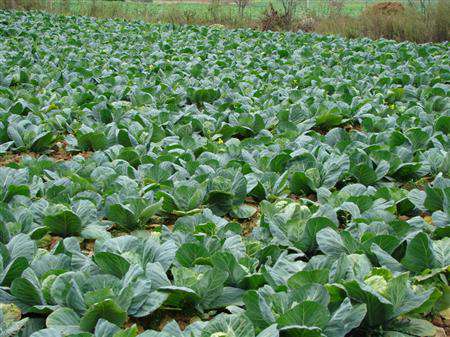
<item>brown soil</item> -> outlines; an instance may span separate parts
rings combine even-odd
[[[441,316],[437,316],[433,318],[432,322],[438,329],[438,333],[439,334],[435,335],[441,337],[450,336],[450,321]]]
[[[296,202],[300,200],[300,197],[298,195],[294,194],[290,194],[289,197],[291,199],[294,201],[296,201]]]
[[[362,131],[362,129],[361,125],[357,124],[353,125],[352,124],[348,124],[343,127],[347,132],[356,131]]]
[[[159,324],[159,329],[157,330],[162,330],[166,324],[173,320],[175,320],[178,324],[179,325],[181,330],[184,330],[191,322],[192,317],[183,313],[184,312],[180,312],[176,311],[178,312],[167,312],[162,318]]]
[[[0,167],[2,166],[6,166],[10,164],[15,163],[17,164],[21,162],[22,158],[25,154],[21,154],[22,153],[17,154],[13,153],[8,153],[3,156],[0,157]],[[28,155],[34,158],[38,157],[36,156],[38,155],[32,152],[28,152],[30,153],[26,153],[26,155]]]
[[[314,193],[312,193],[308,195],[307,194],[306,198],[314,202],[317,202],[317,195]]]
[[[95,244],[95,240],[91,240],[85,239],[82,243],[84,247],[83,252],[84,253],[88,256],[92,256],[93,254]]]
[[[91,151],[86,151],[74,154],[66,151],[67,143],[63,142],[58,143],[54,151],[45,155],[49,156],[47,157],[53,158],[56,162],[65,161],[71,160],[74,155],[80,155],[86,159],[89,158],[92,153]],[[10,152],[0,157],[0,166],[6,166],[13,163],[17,164],[20,163],[25,156],[30,156],[34,158],[39,158],[42,154],[33,152],[15,153]]]
[[[135,320],[133,320],[129,318],[129,320],[125,322],[124,326],[126,329],[130,328],[134,325],[136,325],[139,334],[142,334],[145,330],[139,322]]]
[[[155,231],[153,230],[158,229],[163,225],[164,225],[171,231],[172,231],[175,223],[178,218],[178,217],[174,215],[158,216],[157,217],[156,215],[152,217],[152,222],[148,224],[147,224],[145,228],[150,231]]]
[[[57,162],[71,160],[74,154],[71,153],[66,151],[67,143],[64,141],[59,143],[58,142],[56,150],[49,155],[51,157],[57,161]],[[78,153],[75,155],[80,155],[86,159],[89,158],[92,153],[91,151],[86,151]]]
[[[173,320],[177,322],[181,330],[183,330],[189,325],[199,318],[192,312],[184,310],[157,310],[149,316],[137,319],[130,319],[129,325],[137,324],[138,328],[143,330],[147,330],[151,329],[161,331],[167,323]]]
[[[312,193],[305,196],[301,196],[294,194],[290,194],[289,197],[291,199],[294,201],[298,202],[302,197],[309,200],[313,202],[317,202],[317,195],[314,193]]]
[[[260,211],[259,204],[255,202],[251,202],[247,201],[246,203],[256,208],[257,209],[255,213],[251,218],[245,219],[241,222],[242,234],[244,236],[250,236],[252,232],[253,229],[259,225],[260,213]]]
[[[412,182],[407,182],[402,184],[401,187],[409,191],[413,189],[418,189],[422,191],[424,191],[426,186],[430,184],[432,182],[433,178],[429,176],[425,176],[416,181]]]

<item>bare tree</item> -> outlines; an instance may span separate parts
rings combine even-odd
[[[221,4],[221,0],[210,0],[209,7],[208,5],[208,10],[210,14],[214,21],[214,22],[218,22],[220,17]]]
[[[344,6],[344,0],[329,0],[328,5],[329,13],[332,14],[339,14],[341,13]]]
[[[234,0],[234,3],[237,5],[239,14],[241,18],[244,16],[244,12],[246,8],[250,3],[250,0]]]
[[[286,21],[286,24],[290,26],[291,23],[296,11],[299,1],[300,0],[280,0],[281,3],[283,8],[283,16]]]
[[[427,9],[432,6],[432,1],[430,0],[408,0],[408,4],[412,7],[418,8],[424,13],[426,13]]]

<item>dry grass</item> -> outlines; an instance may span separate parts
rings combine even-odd
[[[399,41],[409,40],[419,43],[448,41],[450,29],[450,2],[445,0],[440,0],[433,6],[431,6],[424,12],[411,7],[407,7],[400,10],[389,11],[377,10],[373,8],[365,11],[357,17],[351,17],[343,15],[332,15],[318,20],[315,29],[317,32],[327,34],[338,34],[350,38],[366,36],[375,39],[382,38],[393,39]]]

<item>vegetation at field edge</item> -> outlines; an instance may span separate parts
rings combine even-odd
[[[232,29],[194,25],[150,24],[143,21],[55,15],[42,12],[0,10],[0,337],[442,337],[450,325],[450,56],[448,43],[420,44],[388,40],[354,39],[316,34]]]
[[[158,2],[152,3],[92,0],[1,0],[0,7],[9,9],[38,10],[67,15],[85,15],[104,18],[122,18],[130,20],[142,20],[161,23],[214,25],[219,24],[230,28],[247,27],[265,30],[292,30],[313,31],[325,34],[337,34],[351,38],[358,37],[387,38],[399,41],[407,40],[419,43],[449,41],[450,25],[450,2],[446,0],[429,1],[425,0],[403,0],[399,2],[384,2],[385,6],[377,7],[378,1],[345,0],[315,1],[279,0],[274,2],[238,0],[232,3],[215,0],[200,3],[190,2]],[[243,7],[236,6],[241,3]]]

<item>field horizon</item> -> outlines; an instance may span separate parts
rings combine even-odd
[[[349,38],[314,33],[262,31],[247,28],[225,29],[220,26],[184,25],[26,11],[0,10],[0,271],[0,337],[445,337],[450,328],[450,55],[448,42],[419,44],[385,39]]]

